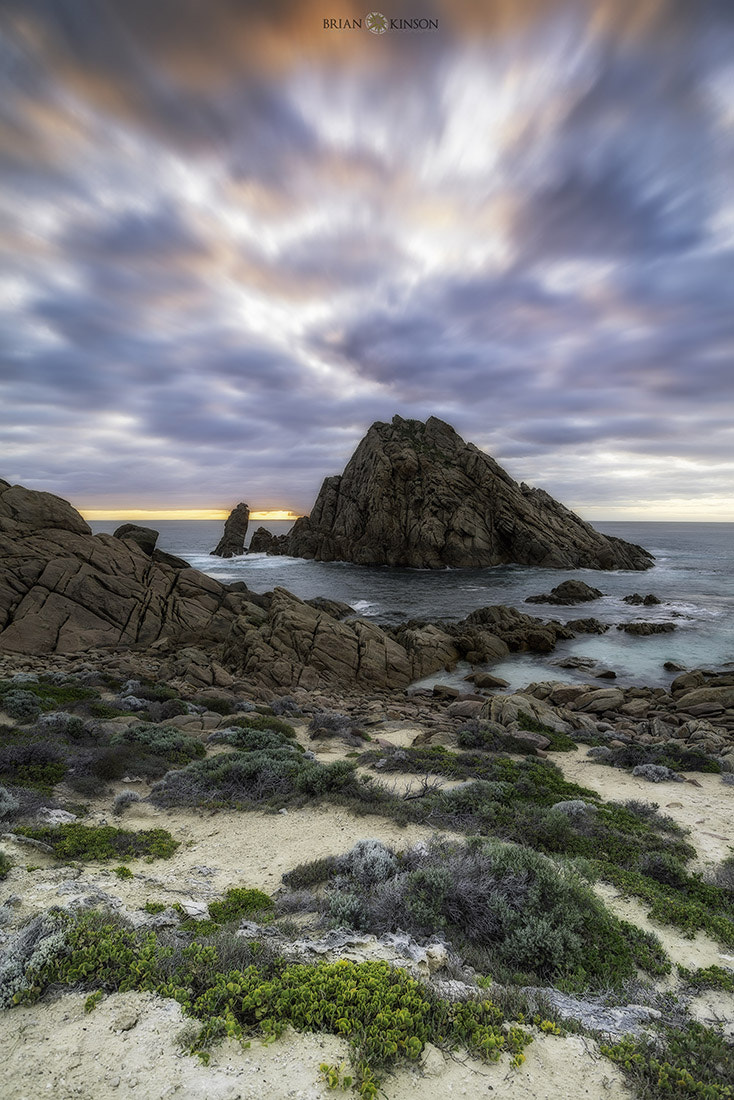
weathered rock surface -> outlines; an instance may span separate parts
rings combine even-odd
[[[391,423],[374,423],[342,473],[325,480],[310,516],[298,520],[277,552],[324,561],[344,560],[356,563],[427,568],[491,566],[510,562],[551,568],[646,569],[652,565],[652,556],[641,547],[601,534],[543,491],[518,484],[488,455],[462,440],[449,425],[434,417],[424,423],[395,416]]]
[[[249,520],[249,508],[247,504],[241,502],[231,512],[225,523],[222,537],[215,550],[210,555],[226,558],[242,555],[246,551],[244,546]]]
[[[636,636],[648,636],[656,634],[668,633],[673,632],[676,628],[676,624],[671,622],[643,622],[635,622],[619,624],[617,629]]]
[[[190,678],[196,683],[226,686],[233,669],[267,686],[285,688],[347,685],[362,688],[402,688],[414,679],[456,662],[459,654],[451,639],[431,624],[411,632],[405,647],[380,628],[363,620],[339,621],[352,610],[347,605],[317,598],[310,605],[282,589],[258,596],[239,584],[235,590],[158,551],[146,552],[136,539],[94,534],[70,504],[49,494],[36,493],[0,482],[0,652],[49,655],[81,653],[96,647],[151,649],[174,653],[168,674]]]
[[[624,597],[623,602],[632,605],[638,605],[651,606],[660,604],[662,601],[652,593],[643,596],[638,593],[634,593]]]
[[[600,590],[588,585],[584,581],[568,580],[553,588],[550,593],[531,596],[525,599],[525,603],[545,603],[559,605],[572,605],[582,602],[588,602],[600,598],[603,594]]]
[[[248,553],[270,553],[275,554],[288,552],[286,547],[287,535],[275,535],[270,532],[264,527],[259,527],[252,535],[248,549]]]
[[[153,529],[131,523],[120,525],[113,533],[113,537],[134,542],[144,550],[148,555],[152,555],[155,549],[159,533]]]

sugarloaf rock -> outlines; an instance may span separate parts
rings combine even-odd
[[[542,490],[516,483],[491,457],[472,444],[468,444],[446,423],[432,416],[425,423],[395,416],[391,423],[373,423],[340,476],[326,477],[310,516],[299,519],[280,545],[270,551],[323,561],[343,560],[359,564],[424,568],[485,567],[511,563],[550,568],[648,569],[654,558],[642,547],[600,533]]]

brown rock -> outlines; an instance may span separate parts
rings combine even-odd
[[[225,523],[222,537],[215,550],[211,552],[212,556],[217,556],[226,559],[244,554],[244,547],[249,521],[249,506],[244,503],[239,503],[231,512]]]
[[[471,444],[466,444],[449,425],[432,416],[426,423],[394,417],[391,423],[374,423],[340,476],[326,478],[310,516],[298,520],[286,538],[285,553],[321,560],[429,568],[490,566],[509,562],[554,568],[647,569],[654,559],[643,548],[601,534],[541,490],[517,484],[492,458]]]

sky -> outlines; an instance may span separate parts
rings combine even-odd
[[[366,5],[326,0],[0,0],[0,477],[61,495],[93,515],[229,509],[243,499],[256,511],[308,512],[324,476],[339,472],[372,421],[439,416],[498,460],[515,478],[543,488],[588,519],[734,520],[734,5],[728,0],[463,0],[384,4],[385,16],[438,20],[438,28],[369,32]],[[324,20],[362,20],[362,27],[324,28]]]

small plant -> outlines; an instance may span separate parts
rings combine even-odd
[[[126,865],[121,865],[113,869],[113,873],[121,880],[130,879],[134,877],[133,873]]]
[[[729,992],[734,992],[734,970],[730,968],[724,968],[716,965],[691,971],[679,965],[677,969],[681,979],[687,985],[694,989],[700,990],[707,989],[717,989]]]
[[[12,866],[12,862],[4,851],[0,849],[0,881],[4,880],[7,876]]]
[[[266,894],[256,889],[238,888],[228,890],[223,900],[218,902],[211,902],[208,907],[211,918],[219,923],[223,923],[244,918],[256,913],[272,910],[274,906],[273,900]]]
[[[660,1039],[626,1037],[616,1044],[601,1046],[601,1052],[621,1067],[638,1095],[653,1100],[669,1100],[672,1096],[679,1100],[732,1100],[734,1096],[734,1047],[727,1043],[721,1032],[691,1021],[685,1030],[668,1027],[663,1029]]]
[[[94,1010],[102,999],[105,994],[101,991],[96,991],[88,996],[85,1001],[84,1008],[85,1013],[88,1014]]]
[[[128,831],[110,826],[87,826],[77,823],[56,826],[20,827],[15,830],[21,834],[42,842],[50,847],[57,858],[87,861],[92,860],[102,861],[118,857],[136,857],[169,858],[179,845],[166,830],[156,829],[137,832]]]
[[[147,901],[143,908],[146,913],[153,915],[161,914],[166,908],[166,906],[163,902]]]
[[[130,790],[126,790],[116,795],[113,804],[113,812],[116,816],[120,816],[132,805],[142,801],[141,795],[137,792]]]

